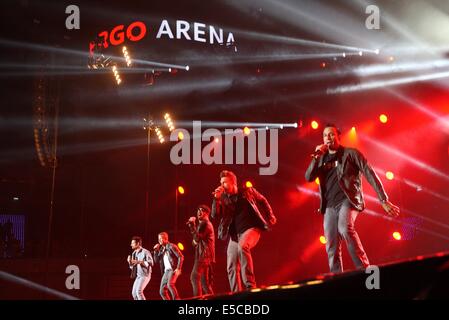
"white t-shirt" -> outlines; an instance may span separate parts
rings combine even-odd
[[[167,250],[164,254],[163,260],[164,262],[164,269],[165,271],[172,270],[172,267],[169,260],[168,254],[169,254]]]

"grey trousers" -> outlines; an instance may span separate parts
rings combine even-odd
[[[191,274],[191,282],[193,290],[193,296],[202,296],[204,292],[204,294],[214,294],[212,286],[213,273],[212,266],[212,262],[200,262],[195,260],[193,268]]]
[[[324,219],[324,234],[326,238],[326,248],[330,271],[334,273],[343,271],[342,255],[341,248],[341,242],[343,239],[346,243],[348,251],[356,268],[365,268],[369,266],[369,261],[354,226],[359,211],[353,208],[348,200],[345,200],[341,205],[336,208],[326,208]]]
[[[160,289],[160,294],[164,301],[165,300],[177,300],[180,298],[178,292],[176,288],[176,284],[177,276],[175,275],[173,270],[168,270],[166,271],[165,271],[161,280]]]
[[[145,288],[148,284],[150,280],[151,276],[145,277],[137,276],[135,279],[132,290],[132,295],[135,301],[136,300],[146,300],[146,299],[144,295],[144,290]]]
[[[237,292],[242,290],[243,286],[247,289],[255,288],[256,285],[253,262],[250,250],[256,246],[260,238],[261,230],[257,228],[251,228],[238,235],[238,242],[234,241],[230,238],[227,250],[227,269],[230,286],[232,292]]]

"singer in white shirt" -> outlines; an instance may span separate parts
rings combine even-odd
[[[131,241],[131,248],[134,250],[132,254],[128,256],[127,261],[131,270],[131,278],[135,279],[132,290],[132,295],[135,300],[146,300],[144,293],[144,289],[148,284],[151,278],[152,266],[154,265],[153,258],[150,252],[142,247],[142,237],[134,236]]]

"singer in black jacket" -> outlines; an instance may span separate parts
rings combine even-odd
[[[384,210],[388,215],[395,217],[399,215],[399,208],[390,203],[380,180],[361,152],[356,149],[344,147],[340,144],[340,132],[334,124],[329,124],[324,127],[323,136],[324,144],[317,146],[311,162],[305,174],[306,180],[310,182],[318,177],[321,200],[319,212],[324,213],[324,233],[327,241],[326,248],[331,272],[341,272],[343,269],[341,253],[341,239],[345,240],[348,250],[354,263],[357,268],[365,268],[369,266],[369,261],[354,226],[358,213],[364,210],[365,206],[363,196],[361,174],[363,173],[367,180],[376,192]]]
[[[231,290],[235,292],[245,289],[252,289],[256,287],[256,283],[253,263],[251,251],[257,244],[263,231],[268,230],[276,224],[277,220],[267,199],[254,188],[238,188],[237,182],[237,178],[233,172],[225,170],[220,173],[220,186],[216,188],[213,193],[214,197],[212,205],[211,218],[219,220],[218,233],[218,238],[222,240],[228,240],[227,255],[227,264],[228,278]]]
[[[169,242],[167,232],[161,232],[158,236],[158,243],[154,247],[154,258],[155,262],[159,262],[161,270],[162,276],[160,287],[160,295],[165,300],[177,300],[180,298],[176,287],[176,282],[181,272],[182,265],[184,260],[184,256],[176,245]]]
[[[197,217],[191,217],[187,223],[190,231],[193,237],[192,243],[195,249],[195,259],[193,268],[191,274],[191,282],[194,296],[202,296],[203,294],[213,294],[213,290],[212,286],[213,280],[213,265],[215,262],[215,238],[213,226],[209,219],[210,209],[207,205],[200,205],[197,209]]]

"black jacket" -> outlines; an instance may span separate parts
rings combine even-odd
[[[364,211],[365,205],[363,195],[361,174],[363,173],[367,180],[374,189],[378,197],[382,201],[387,201],[388,197],[384,190],[382,183],[366,159],[361,152],[354,148],[345,147],[341,146],[337,152],[337,176],[340,187],[348,199],[355,208],[360,211]],[[321,182],[319,186],[321,198],[320,207],[319,211],[324,214],[326,207],[323,191],[321,187],[321,183],[325,183],[324,171],[322,169],[324,156],[321,156],[317,159],[313,158],[309,166],[306,171],[305,176],[306,180],[310,182],[315,180],[318,176]]]
[[[211,215],[211,219],[220,219],[218,230],[218,238],[225,241],[229,236],[229,229],[235,214],[235,208],[229,196],[224,192],[219,200],[213,199]],[[265,230],[267,230],[276,223],[276,218],[273,213],[272,209],[266,198],[254,188],[244,188],[242,192],[243,197],[248,201],[254,210],[258,219],[260,220],[263,225]]]
[[[173,270],[177,269],[181,270],[184,258],[183,254],[182,253],[176,245],[172,243],[168,243],[165,245],[165,249],[161,246],[159,249],[154,251],[154,258],[155,262],[159,262],[162,275],[165,272],[163,256],[167,250],[169,254],[168,257]]]
[[[194,224],[189,224],[190,231],[196,244],[194,244],[195,248],[195,260],[199,262],[215,262],[215,240],[214,229],[212,224],[209,220],[207,221],[201,220],[198,225]]]

